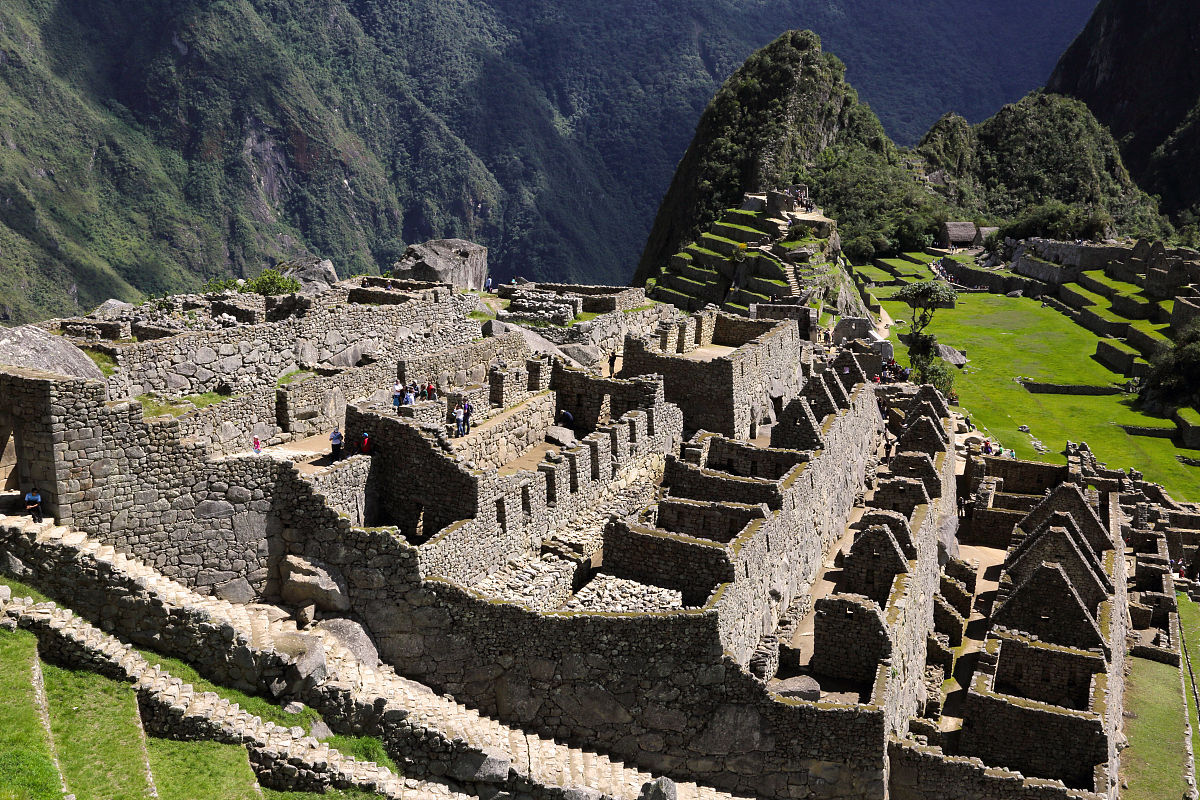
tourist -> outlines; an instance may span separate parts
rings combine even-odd
[[[462,404],[458,402],[454,409],[454,417],[456,425],[456,437],[462,437],[464,434],[464,412]]]
[[[368,432],[364,431],[361,440],[359,450],[360,454],[369,455],[371,451],[371,444],[369,434]]]
[[[329,437],[331,444],[331,455],[333,460],[340,460],[344,441],[344,436],[336,425]]]
[[[31,513],[32,518],[35,523],[41,523],[43,520],[42,507],[41,509],[42,498],[37,487],[33,486],[24,498],[25,504],[25,509]]]
[[[403,399],[403,405],[410,406],[415,404],[415,397],[414,392],[412,386],[406,389]]]
[[[491,293],[493,284],[492,282],[492,278],[489,276],[485,279],[484,290],[487,293]]]
[[[426,384],[422,384],[419,388],[418,396],[419,400],[424,401],[428,400],[428,392]]]
[[[399,409],[401,405],[404,391],[401,383],[397,381],[392,388],[392,403],[396,413],[399,413]]]
[[[564,408],[559,415],[561,425],[564,427],[574,431],[574,418],[572,414]]]
[[[262,447],[260,439],[258,436],[254,436],[252,440],[252,449],[255,454],[260,454]]]
[[[437,401],[437,390],[431,378],[426,386],[426,395],[428,400],[433,401]]]
[[[465,433],[469,434],[471,430],[471,416],[473,412],[473,407],[469,400],[464,399],[463,406],[463,416]]]

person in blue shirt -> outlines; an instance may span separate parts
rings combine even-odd
[[[42,507],[41,509],[42,498],[39,491],[36,487],[32,487],[29,492],[24,496],[26,510],[30,511],[34,522],[40,524],[43,520]]]
[[[340,460],[344,441],[344,436],[338,427],[335,427],[329,437],[331,444],[331,451],[332,459],[336,461]]]

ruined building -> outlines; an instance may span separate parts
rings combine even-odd
[[[81,318],[46,325],[97,355],[105,375],[61,374],[18,365],[0,367],[0,432],[9,503],[0,522],[0,568],[49,592],[75,613],[0,598],[0,620],[34,630],[55,658],[136,683],[145,724],[166,734],[244,743],[262,783],[282,788],[354,785],[389,796],[632,798],[673,792],[684,798],[1116,798],[1126,636],[1146,652],[1179,663],[1178,623],[1166,558],[1197,554],[1200,518],[1140,478],[1106,470],[1079,447],[1066,467],[988,458],[956,445],[960,421],[932,387],[881,386],[853,350],[813,345],[798,319],[748,319],[705,307],[689,314],[616,288],[552,286],[529,288],[590,319],[531,340],[523,329],[482,328],[480,299],[446,284],[361,277],[303,297],[180,299],[178,313],[195,324],[133,338],[130,319]],[[155,671],[121,642],[154,646],[222,684],[315,706],[337,732],[379,737],[406,779],[337,755],[310,736],[290,737]],[[37,483],[49,518],[40,524],[17,514],[15,491]],[[437,397],[393,408],[392,384],[434,382]],[[465,400],[475,408],[469,433],[455,437],[452,410]],[[344,459],[325,455],[335,426],[348,441]],[[591,353],[585,366],[558,348]],[[1126,541],[1137,565],[1127,576]]]

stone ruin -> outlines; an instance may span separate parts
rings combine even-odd
[[[50,322],[67,340],[108,353],[111,373],[98,378],[0,366],[0,461],[8,488],[0,524],[0,570],[44,589],[72,612],[0,596],[0,623],[29,628],[59,659],[138,684],[144,724],[173,735],[244,743],[263,784],[292,789],[347,784],[398,797],[394,776],[338,756],[311,737],[291,738],[146,665],[127,644],[153,645],[220,683],[317,708],[335,732],[375,737],[428,796],[567,798],[1116,798],[1126,641],[1135,653],[1179,665],[1180,641],[1170,558],[1200,569],[1200,516],[1136,475],[1107,470],[1079,445],[1065,467],[989,457],[955,443],[962,423],[933,388],[873,383],[878,367],[859,347],[815,348],[796,319],[752,319],[705,309],[690,315],[621,298],[623,290],[582,287],[577,301],[608,305],[574,344],[596,348],[598,366],[584,369],[532,350],[520,332],[483,336],[474,296],[437,283],[361,277],[302,299],[277,299],[290,313],[143,341],[100,338]],[[179,399],[221,389],[228,399],[172,417],[147,414],[145,395]],[[392,408],[393,382],[436,382],[438,399]],[[47,522],[18,516],[17,493],[35,482],[44,492]],[[372,450],[331,460],[325,448],[334,425]],[[465,398],[477,409],[470,433],[455,438],[450,411]]]

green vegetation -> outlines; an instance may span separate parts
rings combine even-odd
[[[67,670],[47,664],[42,667],[52,732],[60,766],[69,790],[77,796],[131,800],[150,797],[150,790],[146,773],[146,755],[143,748],[135,693],[127,686],[91,672]]]
[[[1183,778],[1187,770],[1184,725],[1184,699],[1181,695],[1179,668],[1142,658],[1131,658],[1131,667],[1126,682],[1125,708],[1130,717],[1126,720],[1125,733],[1130,745],[1121,756],[1121,774],[1129,786],[1120,793],[1128,800],[1155,800],[1186,796],[1187,786]]]
[[[980,429],[1015,450],[1019,458],[1065,463],[1062,452],[1067,441],[1086,441],[1099,458],[1115,468],[1137,468],[1181,500],[1200,499],[1200,469],[1179,463],[1177,454],[1200,457],[1200,452],[1178,449],[1171,440],[1129,435],[1118,425],[1163,426],[1171,424],[1165,419],[1134,410],[1131,395],[1086,396],[1030,393],[1015,379],[1022,377],[1046,383],[1104,386],[1125,380],[1091,358],[1099,338],[1064,315],[1029,298],[1010,298],[988,294],[962,294],[954,309],[941,310],[928,329],[940,342],[964,351],[970,360],[965,369],[957,371],[956,388],[963,409]],[[908,316],[911,310],[903,303],[886,300],[881,303],[893,320]],[[1031,443],[1034,436],[1049,447],[1050,453],[1039,453]],[[907,325],[892,326],[893,337],[906,330]],[[1031,434],[1018,431],[1019,425],[1029,425]]]
[[[105,352],[85,347],[79,349],[81,349],[97,366],[105,377],[113,375],[117,368],[117,362],[113,356]]]
[[[277,386],[285,386],[297,382],[305,380],[316,375],[314,372],[306,370],[296,370],[286,373],[280,376],[277,381]]]
[[[49,740],[38,714],[32,682],[32,667],[37,658],[36,639],[33,634],[23,631],[11,632],[0,630],[0,710],[0,784],[9,797],[33,800],[59,800],[62,796],[58,774],[51,757]]]
[[[160,800],[207,800],[218,797],[233,800],[257,800],[261,797],[244,746],[205,741],[187,742],[155,738],[147,740],[148,753]]]
[[[1035,92],[974,127],[956,115],[943,116],[912,152],[895,147],[876,117],[845,81],[841,61],[821,51],[819,39],[809,32],[789,32],[750,57],[724,84],[705,111],[658,214],[634,279],[637,284],[653,276],[684,243],[695,239],[747,190],[804,182],[821,208],[837,221],[845,254],[854,263],[931,246],[942,223],[952,218],[1010,224],[1009,230],[1099,236],[1115,227],[1126,233],[1166,237],[1173,229],[1158,213],[1155,201],[1135,186],[1123,166],[1113,136],[1076,100]]]
[[[267,296],[288,294],[300,291],[301,287],[299,280],[286,276],[277,269],[266,269],[253,279],[244,281],[233,278],[214,278],[204,284],[201,291],[205,293],[218,293],[232,290],[242,293],[252,293]],[[281,263],[280,267],[290,266]]]
[[[1179,333],[1169,349],[1151,360],[1152,369],[1145,381],[1139,397],[1144,407],[1160,411],[1179,406],[1200,406],[1200,323],[1193,323]]]
[[[1200,660],[1200,606],[1183,592],[1176,593],[1183,648],[1187,657],[1191,659],[1194,670]],[[1198,687],[1193,684],[1188,671],[1183,671],[1184,691],[1188,714],[1192,730],[1192,745],[1193,753],[1200,752],[1200,708],[1197,707],[1196,698]]]
[[[148,418],[164,415],[178,417],[191,411],[202,409],[231,398],[229,396],[210,391],[205,393],[184,396],[177,399],[162,398],[156,394],[148,393],[134,398],[142,404],[144,417]]]

